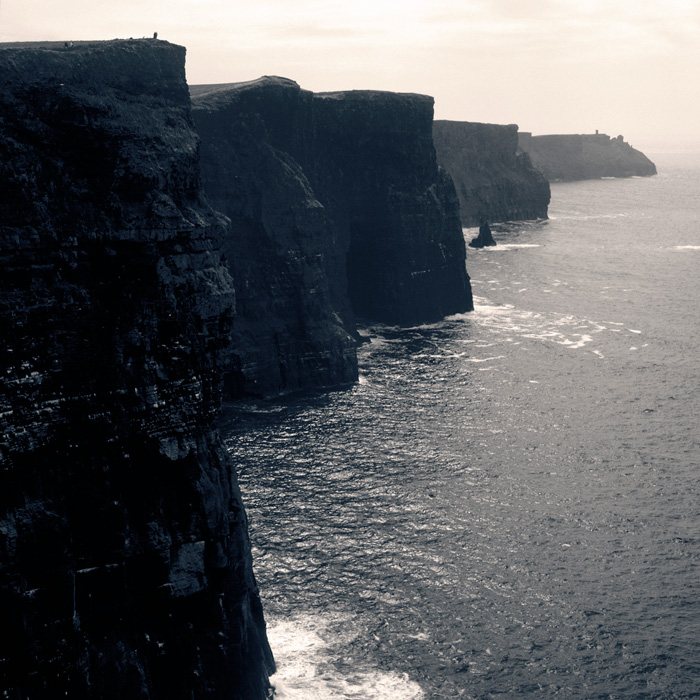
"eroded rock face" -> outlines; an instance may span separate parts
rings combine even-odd
[[[348,291],[355,314],[370,320],[403,325],[435,321],[447,315],[473,309],[470,281],[465,268],[465,246],[459,219],[459,205],[450,176],[438,167],[432,137],[433,98],[429,96],[372,91],[350,91],[314,95],[314,103],[319,159],[329,171],[314,179],[338,228],[348,232],[350,242],[347,258]]]
[[[343,265],[348,239],[339,236],[308,179],[302,162],[313,162],[314,154],[304,152],[312,135],[312,95],[292,81],[281,78],[266,78],[248,83],[191,87],[195,120],[202,139],[202,171],[207,195],[214,206],[231,218],[231,226],[222,244],[236,285],[237,313],[233,331],[233,357],[227,376],[227,394],[232,397],[248,394],[267,395],[304,388],[347,384],[357,379],[356,341],[353,315],[348,302]]]
[[[197,138],[191,121],[182,47],[150,40],[4,47],[0,49],[0,315],[3,331],[0,377],[0,600],[0,686],[10,698],[264,699],[273,665],[252,570],[246,522],[234,470],[212,422],[220,406],[220,374],[233,314],[232,282],[212,239],[227,223],[201,198]]]
[[[462,224],[466,227],[478,226],[483,219],[492,222],[514,221],[546,218],[551,195],[548,181],[533,165],[528,155],[518,151],[518,127],[514,125],[503,125],[436,120],[433,125],[433,133],[438,161],[452,176],[459,199]]]
[[[235,356],[229,382],[231,393],[270,393],[302,387],[342,383],[356,379],[355,315],[374,321],[407,324],[433,320],[472,308],[471,290],[465,266],[465,248],[458,216],[458,202],[449,176],[437,168],[431,133],[433,102],[431,97],[362,91],[314,95],[285,78],[267,77],[247,83],[191,87],[195,120],[202,139],[202,169],[206,193],[214,205],[232,219],[231,231],[224,245],[236,285],[238,313],[233,332]]]
[[[642,153],[625,142],[622,136],[611,138],[605,134],[585,134],[533,136],[523,132],[520,136],[520,148],[529,154],[536,167],[541,170],[550,181],[567,181],[608,177],[652,176],[657,172],[654,163]]]

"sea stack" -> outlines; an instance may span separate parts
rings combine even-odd
[[[191,118],[182,47],[150,40],[0,47],[0,253],[2,260],[0,299],[3,339],[0,390],[0,609],[3,615],[0,642],[0,685],[5,697],[53,700],[57,698],[167,700],[203,699],[258,700],[268,697],[268,676],[274,667],[252,569],[246,521],[233,467],[213,423],[221,402],[220,378],[233,316],[233,286],[215,241],[228,223],[204,201],[200,187],[198,140]]]
[[[479,229],[479,235],[470,241],[469,246],[475,248],[480,248],[492,246],[497,246],[496,242],[493,238],[491,230],[488,222],[482,220]]]

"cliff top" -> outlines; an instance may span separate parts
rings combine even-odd
[[[23,84],[38,84],[69,89],[73,86],[111,86],[127,92],[137,93],[148,84],[150,92],[161,92],[167,85],[180,87],[185,85],[185,47],[154,39],[115,39],[102,41],[60,42],[28,42],[0,44],[0,85]]]
[[[377,101],[389,99],[406,99],[424,101],[432,105],[435,99],[431,96],[418,93],[405,93],[377,90],[348,90],[346,91],[334,91],[313,93],[316,98],[332,100],[348,100],[371,101]]]
[[[436,124],[443,125],[448,128],[458,128],[458,125],[465,125],[476,128],[491,128],[496,127],[500,129],[504,128],[509,129],[519,130],[519,126],[516,124],[502,124],[479,122],[448,120],[441,120],[437,119],[433,121]]]
[[[190,94],[193,98],[205,97],[211,95],[233,92],[238,92],[250,89],[273,86],[300,88],[299,84],[288,78],[277,76],[269,76],[265,75],[253,80],[231,83],[211,84],[189,85]]]

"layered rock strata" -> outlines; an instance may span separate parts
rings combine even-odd
[[[232,219],[231,233],[224,245],[236,285],[238,314],[234,328],[234,361],[229,377],[230,393],[271,393],[303,386],[344,382],[355,378],[355,315],[371,321],[408,324],[437,320],[447,314],[472,309],[471,291],[465,265],[465,249],[458,216],[458,203],[450,178],[438,168],[431,137],[433,102],[431,97],[368,91],[312,94],[285,78],[266,77],[246,83],[191,87],[194,117],[202,139],[202,170],[205,189],[214,206]]]
[[[645,155],[625,142],[622,136],[612,138],[605,134],[542,135],[538,137],[526,132],[520,134],[519,148],[530,155],[533,163],[551,181],[567,181],[608,177],[652,176],[657,172],[654,163]]]
[[[261,700],[268,695],[268,674],[274,669],[252,570],[247,528],[234,470],[213,424],[221,399],[219,376],[232,321],[232,283],[211,235],[227,223],[201,198],[197,137],[192,123],[184,69],[185,49],[162,42],[143,40],[0,48],[0,220],[2,359],[0,378],[0,685],[5,697],[41,699],[193,699]]]
[[[438,161],[452,176],[459,199],[462,225],[466,227],[478,226],[481,221],[498,222],[547,218],[550,190],[548,181],[533,165],[528,155],[518,151],[518,127],[514,125],[503,125],[437,120],[433,123],[433,135]]]

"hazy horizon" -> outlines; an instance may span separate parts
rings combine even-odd
[[[152,36],[157,30],[158,38],[187,47],[187,77],[190,84],[241,82],[265,75],[283,75],[310,91],[373,89],[427,94],[435,97],[435,119],[518,124],[520,130],[538,134],[603,132],[614,137],[621,133],[632,145],[645,150],[684,143],[700,144],[700,2],[696,0],[621,0],[613,6],[600,0],[539,0],[527,4],[513,0],[404,0],[399,9],[387,0],[297,0],[260,0],[255,6],[220,0],[105,0],[99,3],[77,0],[48,3],[43,0],[0,0],[0,41],[94,40]]]

